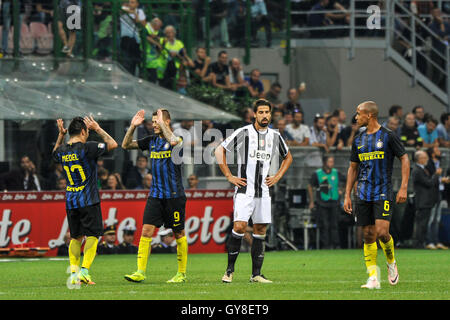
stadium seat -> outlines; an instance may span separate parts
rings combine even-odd
[[[51,52],[53,48],[53,34],[49,33],[49,32],[45,24],[38,22],[31,22],[30,25],[30,29],[32,36],[36,43],[37,48],[36,51],[39,54],[47,54]]]
[[[270,89],[271,84],[269,79],[261,79],[261,81],[263,84],[264,89],[264,93],[267,93]]]
[[[21,53],[25,54],[29,54],[33,52],[34,50],[34,40],[31,33],[29,26],[25,23],[22,23],[21,29],[20,42],[20,49]]]
[[[24,23],[22,25],[20,37],[20,52],[23,54],[29,54],[33,52],[34,50],[34,41],[28,26]],[[11,26],[8,37],[8,47],[7,52],[8,54],[12,54],[14,49],[14,26]]]

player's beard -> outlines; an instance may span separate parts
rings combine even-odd
[[[263,128],[266,128],[269,124],[270,123],[269,119],[263,119],[260,121],[258,121],[258,125]],[[265,120],[268,122],[264,123],[261,121],[263,121]]]

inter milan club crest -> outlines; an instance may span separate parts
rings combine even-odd
[[[166,150],[169,149],[169,143],[166,143],[164,146],[165,151]]]
[[[380,140],[379,139],[376,143],[376,148],[379,149],[383,148],[383,142]]]

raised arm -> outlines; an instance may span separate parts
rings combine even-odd
[[[167,123],[164,121],[163,117],[163,113],[161,109],[157,109],[157,122],[160,127],[163,134],[165,138],[169,142],[171,146],[174,146],[178,144],[182,141],[182,139],[174,134]]]
[[[139,147],[137,141],[132,139],[133,137],[134,132],[136,128],[137,127],[142,124],[145,118],[145,111],[140,109],[132,119],[129,127],[126,133],[121,146],[122,146],[123,149],[128,150],[135,149],[139,149]]]
[[[53,152],[63,143],[65,136],[66,132],[67,134],[67,129],[64,128],[64,124],[62,119],[57,119],[57,125],[59,132],[59,134],[53,150]]]
[[[100,127],[98,123],[94,120],[92,116],[87,116],[83,119],[86,125],[89,130],[94,130],[103,140],[106,143],[107,147],[107,151],[110,151],[117,148],[118,146],[117,142],[105,131]]]

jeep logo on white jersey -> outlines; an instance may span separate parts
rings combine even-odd
[[[263,151],[257,150],[253,150],[253,151],[250,155],[249,153],[249,157],[254,158],[256,158],[258,160],[262,160],[269,161],[271,157],[271,154]]]

